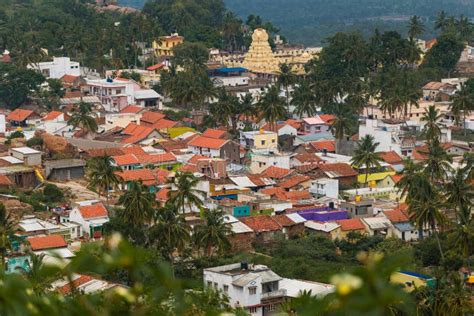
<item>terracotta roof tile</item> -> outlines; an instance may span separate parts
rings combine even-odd
[[[128,143],[130,144],[137,143],[147,138],[151,133],[155,131],[155,129],[150,127],[138,125],[134,123],[130,123],[122,132],[122,134],[131,136],[127,138],[126,138],[121,141],[121,143]]]
[[[155,195],[155,199],[158,201],[164,201],[164,202],[168,200],[168,195],[171,190],[168,188],[161,188]]]
[[[392,223],[407,222],[409,221],[409,218],[405,212],[399,209],[396,209],[392,210],[382,212],[384,213],[384,214]]]
[[[227,132],[223,130],[207,128],[202,135],[202,136],[212,138],[220,139],[224,139],[227,133]]]
[[[394,151],[390,151],[386,152],[381,152],[379,153],[381,158],[387,163],[390,164],[399,164],[403,163],[403,160],[401,156],[397,153]]]
[[[130,154],[139,155],[146,154],[146,153],[141,146],[137,145],[132,145],[134,146],[130,146],[121,148],[122,152],[125,154]]]
[[[202,136],[197,136],[188,143],[188,146],[192,146],[197,147],[215,149],[219,149],[228,142],[228,140],[211,138]]]
[[[259,215],[261,216],[257,216],[241,217],[239,220],[246,225],[256,232],[263,232],[280,231],[283,227],[269,215]]]
[[[182,166],[179,169],[180,172],[185,172],[196,173],[198,172],[197,165],[187,164]]]
[[[150,154],[136,155],[137,159],[143,163],[148,164],[159,164],[163,163],[176,162],[177,160],[176,156],[173,153],[167,152],[163,153],[157,154]]]
[[[309,180],[311,179],[307,176],[300,175],[296,175],[284,181],[279,183],[278,186],[285,189],[289,189],[294,187],[300,184]]]
[[[297,200],[303,200],[310,199],[311,197],[311,195],[309,191],[305,190],[301,191],[297,191],[283,192],[283,196],[281,197],[279,197],[279,194],[277,194],[278,199],[279,198],[283,199],[296,201]]]
[[[328,164],[321,164],[319,167],[325,174],[331,178],[349,177],[353,177],[358,175],[358,172],[353,169],[349,164],[345,163],[332,163]]]
[[[281,179],[289,175],[293,172],[293,170],[282,168],[274,166],[270,166],[261,173],[261,176],[276,179]]]
[[[299,130],[301,127],[302,122],[301,121],[292,119],[289,119],[285,122],[290,125],[296,129]]]
[[[335,115],[329,114],[322,114],[318,116],[324,121],[329,124],[333,122],[332,121],[336,118]]]
[[[293,157],[295,159],[302,163],[316,163],[324,161],[321,158],[314,154],[308,153],[304,153],[306,154],[299,154]]]
[[[62,235],[48,235],[50,236],[46,236],[28,237],[28,239],[27,239],[33,251],[49,249],[67,247],[67,243]]]
[[[294,169],[298,172],[304,174],[308,173],[316,169],[318,169],[320,164],[318,163],[311,163],[313,164],[308,164],[299,166],[295,166]]]
[[[0,185],[3,186],[12,186],[13,184],[9,178],[5,175],[1,174],[3,175],[0,175]]]
[[[148,111],[143,113],[141,119],[139,120],[143,123],[147,124],[152,125],[159,121],[160,120],[165,118],[165,115],[161,113]]]
[[[395,174],[397,175],[392,175],[391,178],[396,185],[403,177],[403,174]]]
[[[268,188],[262,189],[258,192],[265,194],[272,196],[273,196],[279,193],[285,193],[283,189],[279,187],[274,187],[272,188]]]
[[[133,154],[124,154],[126,155],[114,156],[112,158],[118,166],[123,166],[136,164],[137,165],[141,163],[139,159]]]
[[[121,110],[120,113],[138,113],[143,110],[144,110],[144,108],[140,106],[134,105],[129,105]]]
[[[125,182],[136,181],[142,181],[144,185],[158,185],[166,183],[168,177],[170,173],[169,171],[161,169],[150,169],[144,168],[146,169],[129,170],[117,172],[117,175],[121,177]]]
[[[155,123],[153,124],[153,128],[158,129],[156,130],[171,128],[176,126],[177,124],[178,126],[178,122],[165,119],[160,119]]]
[[[7,116],[7,121],[23,121],[27,119],[28,117],[34,113],[33,111],[24,109],[16,109]]]
[[[149,71],[154,71],[160,69],[164,67],[164,64],[162,63],[157,63],[159,64],[155,64],[146,68]]]
[[[79,76],[69,75],[70,74],[66,74],[64,75],[59,79],[63,82],[68,83],[72,83],[79,78]]]
[[[351,219],[345,219],[336,221],[340,226],[341,224],[341,230],[344,231],[363,230],[365,230],[365,227],[361,220],[358,218],[355,218]]]
[[[88,219],[90,219],[100,217],[106,217],[108,216],[108,212],[104,205],[102,203],[98,203],[96,204],[85,206],[81,206],[80,205],[79,210],[83,218]]]
[[[288,216],[284,215],[276,215],[272,216],[272,220],[273,219],[283,227],[287,227],[296,225],[298,223],[296,223],[289,218]]]
[[[62,295],[67,295],[71,293],[74,288],[77,288],[90,282],[94,280],[95,279],[90,276],[84,275],[82,275],[77,278],[72,281],[73,282],[68,283],[57,289],[58,292]]]
[[[335,141],[329,140],[321,140],[319,141],[311,142],[310,144],[315,150],[319,152],[323,152],[325,150],[329,152],[335,152]]]
[[[191,164],[196,165],[199,160],[205,160],[209,159],[208,157],[201,155],[195,154],[197,155],[192,156],[187,162],[189,164]]]
[[[48,121],[53,120],[57,118],[61,115],[65,113],[58,111],[52,111],[50,112],[45,116],[43,118],[44,121]]]

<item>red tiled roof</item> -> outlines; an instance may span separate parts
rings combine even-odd
[[[302,173],[304,174],[319,168],[320,163],[311,163],[313,164],[308,164],[299,166],[295,166],[294,168],[297,172]]]
[[[77,288],[94,280],[95,279],[90,276],[84,275],[82,275],[77,278],[72,281],[73,282],[68,283],[57,289],[58,292],[62,295],[67,295],[71,293],[73,289],[73,288]]]
[[[320,118],[327,123],[330,123],[336,118],[335,115],[329,114],[323,114],[319,115]]]
[[[293,226],[297,224],[288,217],[289,216],[283,215],[276,215],[272,216],[272,220],[273,219],[283,227]]]
[[[279,193],[285,193],[283,189],[279,187],[274,187],[272,188],[266,188],[259,191],[261,193],[266,194],[272,196],[277,195]]]
[[[133,154],[124,154],[126,155],[114,156],[112,157],[115,162],[118,166],[123,166],[127,165],[140,164],[140,162],[138,158]]]
[[[283,178],[287,176],[293,172],[293,170],[282,168],[281,168],[274,166],[270,166],[261,173],[261,176],[266,177],[277,179],[279,179]]]
[[[358,172],[353,169],[349,164],[345,163],[332,163],[328,164],[321,164],[319,167],[320,169],[332,178],[347,177],[353,177],[358,175]]]
[[[62,82],[69,83],[73,83],[78,77],[79,79],[79,76],[75,76],[67,74],[63,75],[60,79]]]
[[[188,146],[192,146],[197,147],[215,149],[219,149],[228,142],[228,140],[211,138],[208,137],[198,136],[188,142]]]
[[[73,98],[80,97],[82,96],[82,92],[80,91],[66,91],[64,98]]]
[[[188,164],[181,166],[179,169],[179,171],[184,172],[189,172],[194,173],[198,172],[197,166],[195,165]]]
[[[79,210],[81,214],[84,219],[88,219],[100,217],[106,217],[108,216],[108,212],[104,205],[102,203],[98,203],[96,204],[85,206],[81,206],[80,205]]]
[[[294,187],[303,182],[310,180],[311,179],[307,176],[300,175],[296,175],[284,181],[279,183],[278,186],[285,189],[289,189]]]
[[[158,121],[166,117],[165,116],[165,115],[161,113],[156,112],[152,112],[148,111],[148,112],[143,113],[140,121],[143,123],[147,124],[152,125]]]
[[[322,161],[322,159],[317,156],[317,155],[309,153],[304,153],[306,154],[299,154],[293,157],[295,159],[302,163],[317,163]]]
[[[247,176],[251,182],[255,184],[257,186],[267,186],[268,184],[264,182],[261,176],[257,175],[249,175],[251,174],[247,175]]]
[[[170,191],[170,189],[168,188],[161,188],[155,195],[155,199],[158,201],[167,201],[168,199],[168,194]]]
[[[142,181],[144,185],[157,185],[166,183],[168,177],[170,173],[169,171],[161,169],[153,169],[144,168],[146,169],[129,170],[117,172],[117,175],[122,178],[122,180],[126,182],[135,181]]]
[[[276,194],[277,198],[284,200],[303,200],[310,199],[311,197],[311,195],[309,191],[303,190],[305,191],[297,191],[283,192],[282,194],[278,193]]]
[[[163,153],[157,154],[149,154],[137,155],[138,160],[142,162],[142,163],[157,164],[171,162],[176,162],[177,160],[176,156],[173,153],[167,152]]]
[[[11,62],[11,56],[8,54],[2,54],[4,55],[0,56],[0,62],[4,62],[7,63]]]
[[[223,130],[214,129],[208,128],[202,135],[202,136],[210,138],[222,139],[225,138],[227,132]]]
[[[164,67],[164,64],[163,63],[159,63],[154,65],[153,65],[146,68],[149,71],[154,71],[160,69]]]
[[[259,215],[261,216],[257,216],[241,217],[239,220],[246,225],[256,232],[261,232],[280,231],[283,227],[269,215]]]
[[[311,142],[310,145],[316,150],[320,152],[322,152],[325,150],[329,152],[335,152],[335,141],[329,140],[321,140],[319,141]]]
[[[425,42],[425,48],[429,50],[430,49],[435,45],[436,45],[438,41],[436,40],[438,39],[434,38]]]
[[[28,239],[27,239],[33,251],[48,249],[57,248],[67,247],[67,243],[62,235],[48,235],[50,236],[46,236],[28,237]]]
[[[409,221],[409,218],[405,212],[399,209],[396,209],[392,210],[382,212],[384,213],[384,214],[392,223],[407,222]]]
[[[5,175],[1,174],[3,175],[0,175],[0,185],[3,186],[9,186],[13,185],[13,184],[9,178]]]
[[[29,116],[33,114],[33,111],[24,109],[16,109],[7,116],[7,121],[22,121],[26,120]]]
[[[403,177],[403,174],[395,174],[397,175],[392,175],[391,178],[396,185]]]
[[[302,125],[301,121],[292,119],[289,119],[285,122],[290,125],[296,129],[299,130],[301,127],[301,123]]]
[[[387,163],[390,164],[401,164],[403,161],[402,157],[397,153],[394,151],[389,151],[387,152],[381,152],[379,153],[381,158]]]
[[[121,110],[120,113],[138,113],[144,109],[143,107],[135,105],[129,105]]]
[[[178,126],[178,122],[165,119],[160,119],[155,124],[154,122],[153,127],[158,130],[163,129],[175,127],[177,124]]]
[[[56,119],[57,118],[61,115],[65,113],[58,111],[52,111],[47,114],[47,115],[43,117],[43,120],[47,121]]]
[[[341,225],[341,230],[344,231],[363,230],[365,230],[365,227],[361,220],[358,218],[354,218],[352,219],[347,219],[339,220],[335,221],[340,225]]]
[[[121,148],[121,149],[124,154],[128,154],[141,155],[146,154],[146,153],[141,146],[137,145],[133,145],[131,146],[125,147]]]
[[[197,154],[193,156],[186,162],[189,164],[191,164],[196,165],[199,160],[206,159],[206,160],[210,158],[200,155]]]
[[[124,153],[122,149],[123,148],[99,148],[95,149],[90,149],[86,150],[86,154],[87,153],[89,157],[97,157],[107,155],[112,156],[116,156],[123,155]]]
[[[155,129],[150,127],[138,125],[134,123],[130,123],[122,132],[122,134],[129,135],[131,136],[127,138],[126,138],[121,141],[121,143],[127,143],[131,144],[139,142],[147,138],[151,133],[155,131]]]

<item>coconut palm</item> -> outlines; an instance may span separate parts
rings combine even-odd
[[[410,159],[406,159],[404,162],[404,169],[398,174],[402,174],[402,178],[397,182],[396,186],[401,192],[401,197],[406,197],[406,201],[410,204],[410,201],[414,200],[420,192],[420,185],[425,180],[421,178],[426,176],[421,172],[422,166],[414,162]]]
[[[424,136],[430,141],[437,139],[439,139],[441,135],[441,128],[438,123],[438,121],[444,116],[438,112],[440,111],[433,105],[426,110],[424,115],[421,119],[425,124],[422,131]]]
[[[94,112],[92,110],[92,105],[88,103],[81,102],[76,110],[75,109],[69,121],[67,123],[75,128],[81,128],[87,133],[94,133],[98,131],[98,126],[96,121]]]
[[[175,207],[179,211],[184,214],[185,213],[193,211],[193,207],[201,208],[203,204],[203,200],[206,196],[205,192],[197,189],[197,186],[200,180],[192,174],[187,172],[177,172],[174,178],[169,181],[173,188],[169,193],[169,198],[168,202]]]
[[[442,258],[444,258],[443,250],[442,250],[437,229],[445,223],[447,219],[441,211],[441,207],[443,206],[443,201],[440,193],[430,180],[429,181],[426,177],[424,182],[419,184],[422,187],[419,187],[420,192],[415,199],[410,202],[408,210],[411,219],[416,225],[420,232],[428,226],[434,234],[435,234],[439,250]],[[421,234],[419,238],[423,238]]]
[[[380,167],[380,163],[383,159],[381,158],[379,153],[376,152],[376,148],[380,144],[375,141],[374,137],[370,135],[366,135],[360,140],[351,161],[353,166],[358,169],[365,168],[365,187],[368,183],[368,177],[369,173],[372,168]]]
[[[471,206],[466,205],[462,205],[457,213],[457,221],[454,225],[451,236],[454,240],[454,243],[464,258],[469,258],[473,251],[474,247],[474,217],[472,214],[472,210]]]
[[[190,239],[190,228],[183,217],[172,203],[167,203],[164,208],[158,209],[156,213],[155,220],[156,224],[150,228],[149,235],[149,239],[159,248],[162,253],[169,261],[173,265],[175,261],[175,253],[183,251]]]
[[[225,215],[221,209],[215,209],[204,212],[204,223],[195,227],[194,235],[194,241],[197,247],[204,250],[207,257],[212,257],[215,249],[219,254],[230,248],[230,243],[228,237],[232,232],[230,224],[225,221]]]
[[[299,117],[311,117],[315,115],[317,111],[316,110],[316,102],[315,97],[310,84],[308,80],[304,80],[298,84],[293,92],[291,104],[295,107],[294,113]]]
[[[47,275],[48,271],[45,270],[45,266],[44,261],[45,254],[36,254],[31,251],[28,255],[30,259],[27,270],[22,271],[28,279],[32,285],[33,292],[39,294],[43,294],[51,288],[51,283],[55,278]]]
[[[330,130],[336,139],[336,144],[335,148],[337,154],[340,148],[340,143],[345,136],[350,135],[351,130],[353,126],[357,123],[357,119],[356,115],[353,111],[352,108],[348,108],[345,104],[338,103],[333,106],[333,111],[334,119],[331,124]]]
[[[414,39],[421,35],[424,32],[425,28],[423,23],[420,17],[419,17],[415,15],[410,18],[408,28],[408,34],[410,38]]]
[[[427,154],[427,158],[424,169],[425,174],[429,177],[431,181],[438,181],[442,182],[446,179],[451,168],[452,159],[449,155],[444,149],[441,145],[438,139],[436,139],[428,143],[428,147],[424,154]]]
[[[109,198],[109,191],[117,189],[120,182],[120,180],[116,173],[121,170],[119,167],[115,166],[112,157],[107,155],[91,158],[87,163],[87,170],[86,175],[88,182],[88,188],[99,194],[99,198],[101,195],[106,197],[107,205]]]
[[[471,185],[468,180],[468,175],[463,168],[458,168],[454,173],[446,185],[446,203],[456,214],[464,208],[470,209],[472,206],[472,202],[474,199],[474,192]]]
[[[288,112],[290,112],[289,105],[290,107],[290,98],[289,87],[294,84],[296,80],[296,76],[294,72],[293,71],[291,66],[285,63],[284,63],[279,66],[278,79],[278,84],[285,89],[285,94],[287,109]]]
[[[118,212],[117,217],[124,223],[136,228],[142,227],[152,221],[154,215],[155,199],[154,194],[149,191],[149,189],[140,182],[134,181],[128,184],[128,189],[119,199],[117,203],[123,207]]]
[[[260,113],[260,120],[265,119],[269,124],[272,130],[276,129],[275,128],[275,124],[278,120],[286,118],[287,113],[285,109],[285,103],[284,99],[280,97],[279,92],[279,88],[276,86],[271,86],[263,95],[260,100],[258,104],[258,108]]]
[[[1,269],[5,269],[5,260],[7,252],[12,249],[11,239],[15,232],[17,221],[13,217],[11,213],[6,210],[4,204],[0,203],[0,249]]]
[[[447,25],[448,21],[447,20],[447,16],[445,11],[440,11],[437,16],[435,23],[435,29],[439,29],[444,30]]]
[[[474,96],[467,85],[463,83],[460,88],[455,94],[452,99],[452,103],[450,107],[451,112],[455,118],[455,121],[458,126],[460,124],[461,116],[462,114],[463,120],[463,124],[464,134],[465,136],[467,131],[466,126],[466,118],[474,108]]]

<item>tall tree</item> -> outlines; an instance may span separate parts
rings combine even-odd
[[[464,133],[465,137],[467,132],[466,123],[466,118],[474,108],[474,91],[471,91],[470,85],[462,83],[460,89],[456,91],[455,95],[452,98],[452,103],[450,107],[450,112],[454,115],[456,123],[459,125],[461,118],[461,114],[462,116]]]
[[[195,243],[198,248],[203,249],[207,257],[213,257],[215,249],[220,255],[230,248],[229,236],[232,234],[231,225],[225,221],[225,215],[223,211],[219,209],[212,210],[209,210],[204,213],[204,223],[195,227],[194,233],[193,235]]]
[[[120,182],[120,180],[116,173],[121,170],[119,167],[115,166],[112,157],[108,155],[103,156],[95,157],[87,161],[87,170],[86,175],[88,182],[88,188],[99,194],[99,196],[105,196],[108,204],[110,190],[114,190],[117,189]]]
[[[117,216],[122,222],[137,228],[143,228],[146,224],[150,224],[154,217],[155,198],[154,194],[149,191],[149,189],[140,182],[133,181],[133,182],[128,183],[128,190],[120,196],[118,203],[122,208],[117,210]]]
[[[275,130],[275,125],[278,120],[286,118],[287,112],[285,108],[285,102],[283,98],[279,94],[280,90],[279,90],[278,86],[274,85],[268,88],[261,98],[257,106],[260,113],[260,120],[265,119],[269,124],[272,130]]]
[[[198,189],[197,188],[199,181],[193,174],[185,172],[177,172],[174,178],[169,182],[172,186],[172,191],[169,192],[170,195],[168,200],[170,204],[175,206],[177,210],[183,214],[188,212],[192,212],[196,208],[201,208],[203,204],[203,200],[205,196],[205,192]]]
[[[88,103],[80,102],[78,108],[74,109],[72,116],[68,122],[68,126],[69,124],[75,128],[81,128],[87,133],[95,133],[98,131],[98,127],[95,114],[92,110],[92,105]]]
[[[423,34],[423,33],[425,29],[424,25],[420,17],[415,15],[410,18],[408,28],[408,34],[410,38],[414,39]]]
[[[301,80],[295,87],[294,92],[293,90],[291,104],[295,107],[294,114],[301,118],[306,117],[311,117],[315,115],[317,111],[316,110],[316,100],[312,89],[310,83],[306,80]]]
[[[452,158],[441,145],[438,139],[436,139],[428,143],[428,147],[426,151],[422,153],[427,154],[427,159],[425,163],[424,172],[429,177],[431,181],[435,182],[445,182],[451,169]]]
[[[352,108],[348,108],[344,103],[338,103],[333,106],[333,114],[335,117],[331,124],[330,128],[332,133],[336,139],[336,153],[339,153],[341,141],[343,140],[345,136],[350,135],[351,132],[357,121],[357,115],[353,112]]]
[[[17,221],[13,217],[11,213],[7,211],[3,203],[0,203],[0,257],[1,263],[0,263],[2,271],[4,271],[6,262],[5,263],[6,256],[8,251],[12,249],[12,245],[11,241],[16,229]]]
[[[278,85],[285,89],[285,95],[288,114],[290,111],[290,97],[289,88],[294,84],[296,80],[296,76],[292,69],[291,65],[285,63],[281,64],[280,64],[279,68],[278,77]]]
[[[374,137],[370,135],[366,135],[360,139],[351,161],[353,166],[359,170],[363,168],[365,169],[365,187],[368,183],[368,176],[371,170],[371,169],[380,167],[380,162],[383,160],[378,152],[376,152],[376,148],[378,147],[379,143],[375,142]]]
[[[438,112],[440,111],[433,105],[426,110],[424,115],[421,119],[421,121],[425,122],[422,132],[428,141],[439,140],[441,136],[441,128],[438,122],[444,116]]]
[[[473,205],[474,197],[474,192],[471,185],[468,176],[470,175],[462,168],[457,168],[454,172],[446,184],[446,202],[448,207],[454,211],[454,214],[457,214],[462,211],[463,208],[471,209]]]

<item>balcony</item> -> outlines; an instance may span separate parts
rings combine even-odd
[[[263,293],[262,292],[261,298],[262,300],[267,299],[275,298],[280,297],[286,297],[287,293],[286,289],[279,289],[279,290]]]

